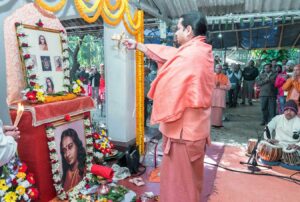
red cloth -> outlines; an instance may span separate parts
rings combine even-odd
[[[107,179],[112,179],[114,173],[112,169],[112,168],[104,166],[93,164],[92,168],[91,169],[91,173],[93,173],[95,175],[103,177]]]
[[[47,136],[46,138],[45,124],[34,127],[32,123],[34,118],[41,117],[45,118],[42,120],[55,120],[61,116],[61,119],[64,119],[64,115],[67,114],[73,115],[74,114],[79,114],[85,112],[89,113],[88,109],[94,105],[90,102],[91,98],[87,97],[80,97],[73,100],[64,101],[53,103],[44,104],[32,106],[26,106],[27,108],[30,107],[36,110],[36,117],[29,111],[25,110],[20,120],[18,127],[20,131],[20,139],[18,142],[18,152],[20,159],[28,165],[29,172],[33,173],[35,177],[36,181],[36,185],[40,193],[38,201],[47,202],[57,196],[53,184],[51,166],[49,154],[48,143]],[[10,113],[13,123],[16,117],[16,110],[12,109],[11,108]],[[51,115],[56,117],[55,119]],[[46,123],[50,123],[50,121]]]
[[[24,111],[20,121],[18,127],[20,131],[20,139],[18,142],[18,154],[21,160],[27,164],[29,172],[34,174],[36,185],[39,191],[39,200],[37,201],[45,202],[50,200],[56,196],[56,192],[53,185],[52,174],[46,135],[45,130],[45,126],[43,125],[36,127],[32,127],[32,116],[30,112]],[[9,111],[13,121],[14,122],[16,115],[16,110]]]
[[[86,96],[82,96],[72,100],[63,101],[50,103],[34,105],[30,105],[25,103],[24,107],[25,111],[31,111],[33,118],[33,123],[30,125],[38,126],[47,123],[62,119],[63,119],[66,114],[68,114],[72,116],[85,112],[87,112],[95,108],[93,100],[90,97]],[[12,108],[10,109],[17,109],[17,105],[12,105],[8,107]]]
[[[212,49],[211,45],[205,43],[205,36],[198,36],[187,42],[179,48],[174,55],[174,48],[170,49],[169,47],[158,45],[146,45],[150,53],[155,53],[158,58],[165,59],[166,62],[159,68],[157,76],[151,85],[151,88],[147,96],[154,100],[151,118],[151,124],[175,121],[181,117],[186,108],[209,108],[211,104],[212,91],[214,86],[214,79],[213,62]],[[165,60],[160,60],[159,62],[163,62]],[[169,56],[170,57],[162,58],[165,56]]]

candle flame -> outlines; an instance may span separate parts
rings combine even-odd
[[[24,106],[20,103],[18,103],[18,107],[17,112],[20,113],[18,112],[23,112],[24,110]]]

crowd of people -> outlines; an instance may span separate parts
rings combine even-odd
[[[230,64],[230,69],[226,63],[222,65],[218,56],[216,56],[215,59],[216,85],[214,91],[213,101],[221,103],[213,104],[213,107],[218,107],[224,109],[227,105],[229,108],[247,104],[246,103],[246,98],[249,105],[253,105],[252,99],[257,95],[256,91],[259,91],[258,94],[260,101],[260,106],[262,114],[262,118],[261,125],[266,125],[278,114],[282,114],[284,111],[284,105],[287,100],[294,100],[299,108],[300,82],[300,65],[296,65],[292,60],[288,61],[286,59],[281,61],[274,60],[270,63],[264,64],[261,71],[255,66],[255,62],[251,59],[244,68],[237,64]],[[222,112],[213,110],[212,117],[212,126],[217,127],[222,127]],[[225,88],[219,85],[221,76],[219,74],[225,75],[228,79],[228,84]],[[223,94],[216,93],[221,90]],[[241,98],[241,102],[237,101]],[[215,122],[216,119],[220,121]]]
[[[88,67],[83,67],[83,66],[77,71],[75,76],[76,78],[81,80],[85,89],[86,95],[90,96],[94,99],[97,104],[97,106],[101,107],[101,111],[105,111],[103,106],[105,102],[105,82],[104,65],[100,64],[99,68],[95,67],[96,66]]]

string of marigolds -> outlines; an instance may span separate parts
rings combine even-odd
[[[93,140],[92,135],[91,124],[89,116],[89,114],[84,114],[84,130],[86,141],[86,162],[85,160],[86,166],[86,172],[85,176],[82,181],[77,184],[73,189],[72,191],[67,193],[63,188],[61,180],[61,177],[59,169],[58,152],[56,148],[57,148],[55,141],[55,132],[54,134],[55,126],[52,124],[47,124],[46,127],[46,132],[48,143],[49,152],[52,171],[52,177],[54,182],[54,186],[56,190],[58,198],[62,200],[75,200],[79,197],[80,193],[81,190],[85,189],[87,185],[92,178],[93,174],[92,176],[91,170],[93,157]],[[66,116],[65,120],[70,121],[70,116]]]
[[[106,23],[112,26],[115,26],[123,19],[125,27],[129,33],[135,33],[140,30],[142,26],[143,18],[140,13],[144,11],[137,10],[134,14],[134,18],[131,17],[129,4],[127,0],[117,0],[113,6],[109,0],[96,0],[92,6],[89,8],[83,0],[74,0],[75,6],[79,14],[86,22],[90,23],[94,22],[101,16]],[[54,12],[61,10],[66,3],[66,0],[62,0],[54,6],[50,6],[46,4],[43,0],[36,0],[35,3],[46,10]],[[87,14],[94,13],[95,14],[91,17]],[[126,15],[125,18],[124,11]],[[129,21],[127,22],[124,21]],[[132,34],[135,35],[137,34]]]

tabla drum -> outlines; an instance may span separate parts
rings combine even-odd
[[[300,158],[299,151],[294,149],[283,149],[282,158],[283,159],[281,159],[283,163],[285,163],[289,165],[300,165]]]
[[[247,154],[250,154],[248,155],[252,154],[254,148],[257,143],[257,139],[250,139],[248,140],[247,149]]]
[[[259,144],[257,149],[259,157],[264,160],[267,161],[275,162],[280,160],[282,156],[282,147],[278,145],[274,145],[264,140],[262,140]]]

